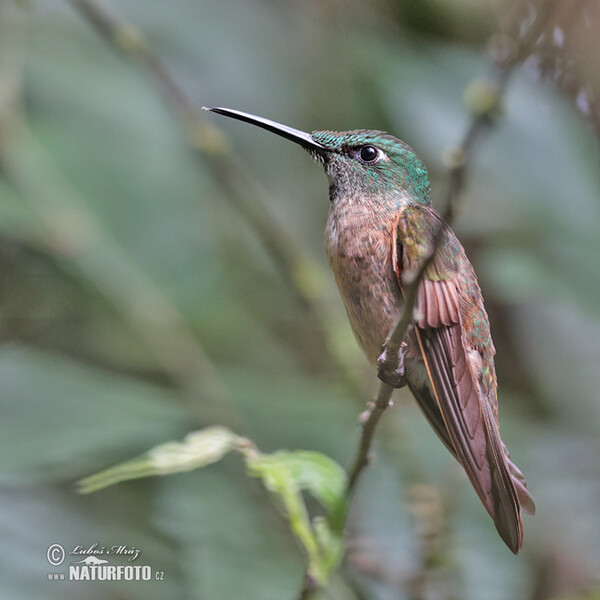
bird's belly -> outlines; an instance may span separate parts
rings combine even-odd
[[[382,352],[386,339],[397,322],[403,307],[403,299],[394,269],[392,258],[392,234],[372,227],[369,218],[356,222],[339,220],[333,213],[329,219],[326,234],[329,261],[355,337],[371,364],[376,367],[377,361]],[[406,373],[412,384],[419,388],[430,384],[414,332],[407,337],[408,346],[405,358]]]
[[[386,339],[399,316],[402,304],[401,295],[390,260],[363,246],[358,252],[341,251],[330,255],[330,263],[356,339],[370,362],[374,365],[381,353]]]

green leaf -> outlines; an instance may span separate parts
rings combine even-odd
[[[309,573],[320,584],[325,584],[332,570],[339,564],[343,554],[342,530],[346,511],[345,491],[347,482],[346,474],[336,462],[320,453],[309,451],[281,451],[268,455],[256,455],[247,459],[251,474],[261,477],[266,488],[280,497],[291,528],[307,552],[309,560]],[[325,506],[328,512],[328,519],[316,518],[311,525],[301,493],[305,489]]]
[[[339,531],[331,529],[327,520],[322,517],[315,517],[313,520],[313,527],[321,552],[321,564],[323,571],[329,575],[341,562],[344,554],[344,542],[343,537]]]
[[[286,463],[277,456],[283,453],[277,453],[273,455],[259,455],[248,461],[251,474],[260,477],[268,490],[279,497],[283,504],[285,515],[293,532],[297,537],[308,554],[309,562],[309,570],[314,578],[321,583],[325,581],[325,576],[321,568],[321,560],[318,543],[310,525],[308,514],[298,486],[291,473]]]
[[[327,509],[330,522],[337,524],[339,528],[343,527],[346,507],[345,491],[347,484],[347,475],[341,466],[335,461],[319,452],[298,450],[293,452],[277,453],[278,459],[285,461],[292,476],[301,490],[307,490]]]
[[[343,556],[343,539],[342,532],[347,508],[345,494],[348,479],[340,465],[323,454],[312,451],[280,451],[269,455],[260,453],[251,441],[236,435],[230,430],[221,426],[213,426],[187,435],[182,442],[170,442],[156,446],[140,457],[120,464],[80,480],[77,485],[79,493],[91,493],[123,481],[194,470],[218,461],[232,450],[237,450],[244,458],[251,474],[261,478],[266,488],[280,500],[291,529],[307,552],[309,561],[309,573],[320,584],[324,584]],[[329,518],[317,517],[311,524],[302,494],[305,489],[326,508]]]
[[[225,427],[215,426],[200,431],[196,431],[187,435],[182,442],[168,442],[155,447],[140,457],[120,464],[78,481],[78,492],[83,493],[90,493],[123,481],[158,475],[166,475],[186,471],[190,471],[218,461],[237,445],[245,441]]]

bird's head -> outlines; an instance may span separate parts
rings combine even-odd
[[[226,108],[209,108],[213,112],[251,123],[301,145],[316,159],[323,164],[330,183],[330,197],[333,202],[347,198],[368,197],[374,200],[378,198],[387,202],[417,202],[423,204],[430,204],[430,184],[426,168],[414,151],[404,142],[384,132],[367,130],[356,130],[340,132],[330,131],[314,131],[309,134],[261,117]]]

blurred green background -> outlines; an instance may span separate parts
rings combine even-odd
[[[136,61],[111,49],[70,1],[0,1],[0,554],[1,599],[292,599],[300,588],[305,558],[282,517],[235,455],[200,471],[122,484],[88,496],[75,494],[75,480],[200,427],[221,423],[254,440],[264,452],[282,448],[319,450],[348,466],[359,439],[358,415],[377,384],[354,341],[324,256],[323,231],[328,208],[327,183],[321,170],[294,145],[249,126],[209,115],[193,139],[204,150],[222,142],[216,126],[226,132],[233,169],[222,170],[222,158],[200,153],[159,87]],[[600,14],[597,2],[561,0],[533,54],[510,80],[500,121],[476,149],[455,227],[480,277],[496,345],[502,434],[536,501],[538,516],[525,518],[525,550],[516,558],[505,548],[467,480],[425,422],[407,392],[400,392],[378,431],[375,462],[365,475],[352,508],[348,562],[320,597],[338,600],[369,599],[565,600],[600,598],[600,343],[600,165],[598,149],[598,57]],[[537,3],[488,0],[404,0],[279,2],[275,0],[97,0],[117,19],[134,25],[195,105],[221,105],[256,113],[305,130],[368,128],[389,130],[412,145],[431,169],[435,203],[444,195],[447,149],[459,143],[470,120],[462,95],[471,81],[489,72],[488,38],[525,29],[537,12]],[[69,547],[95,544],[137,546],[143,563],[166,573],[163,583],[80,583],[47,581],[46,549],[54,542]],[[300,271],[287,278],[233,199],[231,174],[243,175],[241,196],[258,196],[302,258]],[[295,281],[318,312],[315,318],[289,282]],[[119,40],[135,55],[137,38],[131,33]]]

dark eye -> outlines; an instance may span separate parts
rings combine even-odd
[[[364,163],[371,164],[377,161],[380,156],[380,152],[375,146],[371,145],[366,145],[361,147],[358,154],[360,161]]]

